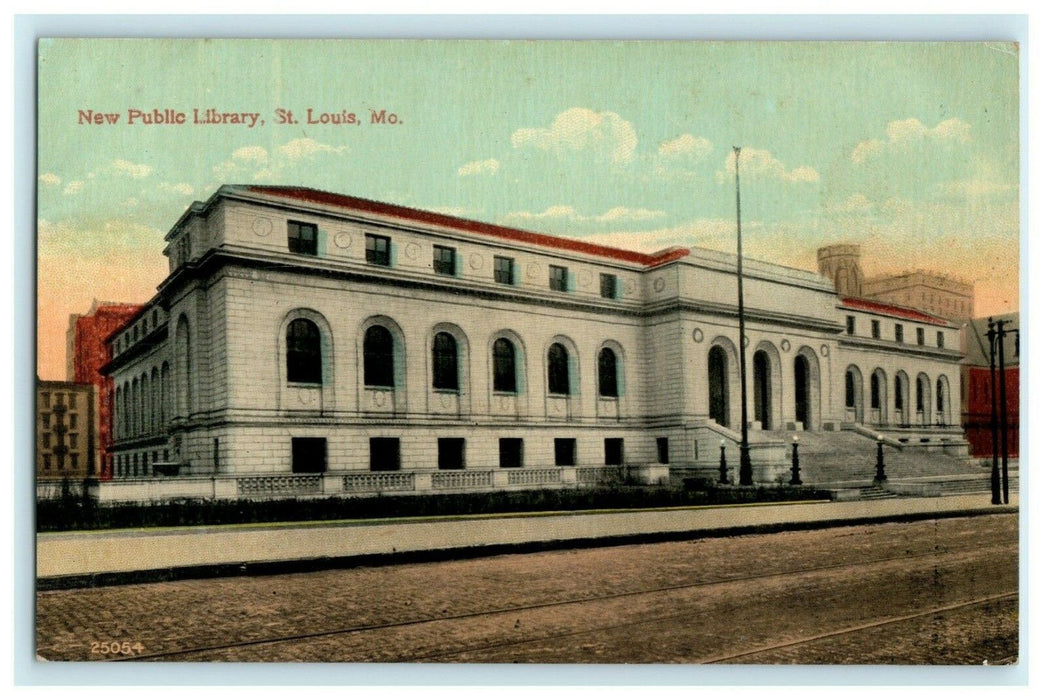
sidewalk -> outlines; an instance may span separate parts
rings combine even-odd
[[[59,588],[248,573],[272,573],[384,562],[432,560],[542,549],[734,535],[781,530],[1018,511],[1018,496],[1011,493],[1011,505],[993,507],[985,494],[922,498],[905,498],[852,502],[832,502],[577,513],[558,513],[353,522],[245,525],[37,534],[37,572],[39,588]]]

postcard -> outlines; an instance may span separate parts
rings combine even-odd
[[[367,663],[1012,665],[1019,661],[1021,243],[1019,46],[1003,42],[906,42],[98,39],[46,38],[38,42],[36,536],[36,655],[42,661],[225,661]]]

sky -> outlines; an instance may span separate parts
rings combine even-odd
[[[146,302],[167,274],[163,237],[186,208],[228,182],[305,186],[642,251],[682,245],[736,251],[733,146],[740,146],[744,255],[815,271],[817,247],[839,242],[859,243],[867,276],[913,269],[939,270],[974,283],[977,317],[1019,308],[1019,102],[1017,50],[1007,43],[576,42],[165,40],[44,40],[39,45],[37,203],[38,281],[38,374],[43,379],[65,379],[68,316],[88,311],[93,301]],[[209,110],[236,116],[237,123],[194,123],[194,109],[202,122]],[[162,123],[180,112],[184,123]]]

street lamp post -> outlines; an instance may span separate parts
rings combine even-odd
[[[748,486],[752,484],[752,470],[750,458],[748,438],[747,385],[743,289],[742,256],[742,234],[740,184],[740,167],[739,163],[741,147],[734,146],[736,177],[737,250],[738,321],[739,333],[741,392],[741,425],[740,470],[739,481],[740,485]]]
[[[729,483],[728,476],[728,470],[726,458],[726,441],[723,439],[720,446],[719,478],[719,483],[724,485]]]
[[[1007,403],[1004,359],[1005,355],[1004,346],[1005,333],[1004,328],[1006,321],[1000,319],[997,323],[998,339],[999,371],[999,387],[1001,446],[1001,476],[1002,499],[1004,504],[1009,504],[1008,483],[1008,434]]]
[[[877,451],[876,474],[874,481],[879,484],[884,483],[887,479],[885,472],[883,437],[881,434],[877,436]]]
[[[800,471],[798,449],[798,437],[796,434],[792,439],[792,464],[791,471],[792,477],[790,481],[790,485],[801,485]]]
[[[999,472],[999,451],[997,391],[996,372],[996,355],[997,351],[996,332],[993,320],[989,318],[987,335],[989,342],[991,406],[990,417],[993,456],[991,477],[992,505],[1001,505],[1000,477]]]

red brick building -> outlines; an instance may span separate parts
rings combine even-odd
[[[971,456],[986,458],[993,455],[991,422],[992,396],[989,343],[987,335],[987,319],[973,319],[964,328],[966,339],[966,356],[962,370],[963,412],[961,417],[967,438],[971,445]],[[1015,333],[1007,335],[1004,344],[1004,369],[1006,385],[1006,415],[1008,456],[1016,458],[1019,453],[1020,361],[1020,350],[1017,333]],[[1005,330],[1010,331],[1019,329],[1019,313],[996,317],[992,320],[1006,320]],[[998,408],[999,394],[998,357],[995,393]]]
[[[114,332],[121,327],[142,309],[142,305],[96,302],[88,313],[71,315],[69,329],[67,333],[67,377],[69,381],[94,385],[97,389],[99,433],[97,447],[100,478],[106,480],[112,478],[112,425],[114,389],[112,379],[99,373],[99,369],[111,360],[111,347],[104,341]]]

